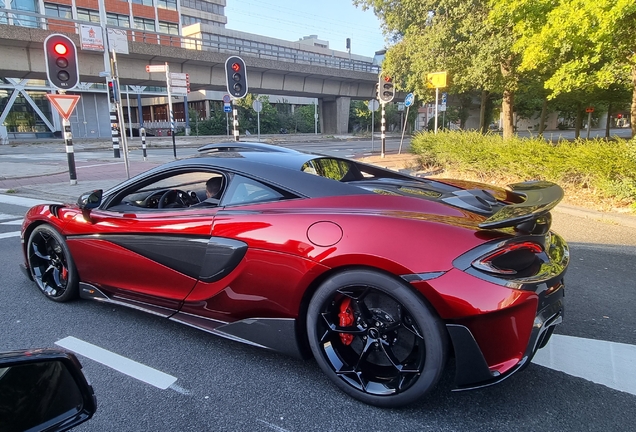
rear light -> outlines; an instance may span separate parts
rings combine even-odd
[[[540,270],[540,266],[544,261],[540,256],[544,251],[542,246],[537,243],[527,241],[526,242],[507,244],[483,256],[472,262],[472,266],[477,269],[490,273],[501,275],[512,275],[531,276],[535,274]]]

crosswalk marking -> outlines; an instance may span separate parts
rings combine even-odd
[[[538,351],[533,359],[534,363],[600,384],[604,385],[613,389],[636,395],[636,374],[634,374],[634,365],[636,361],[636,345],[625,344],[606,341],[554,334],[546,346]]]

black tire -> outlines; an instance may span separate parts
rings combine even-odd
[[[29,237],[27,248],[28,263],[33,279],[38,287],[47,298],[57,302],[64,302],[77,298],[79,281],[75,265],[67,245],[62,235],[50,225],[40,225],[34,229]]]
[[[404,284],[388,275],[368,270],[348,270],[331,277],[320,286],[313,296],[308,309],[307,330],[310,347],[320,367],[335,384],[346,393],[362,402],[381,407],[400,407],[414,402],[432,390],[438,382],[446,363],[447,337],[443,324],[426,302]]]

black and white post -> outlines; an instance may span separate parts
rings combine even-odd
[[[70,185],[77,185],[77,180],[76,169],[74,155],[74,151],[72,139],[71,125],[69,120],[67,118],[63,118],[63,122],[64,136],[66,151],[68,163],[70,180]]]
[[[385,103],[382,103],[381,106],[381,158],[385,158],[386,134],[385,132],[386,130],[385,124],[386,126],[385,113]]]
[[[143,160],[146,161],[147,159],[146,137],[146,131],[144,127],[141,127],[140,129],[140,133],[142,144]]]
[[[239,128],[238,112],[237,107],[234,103],[234,100],[232,105],[233,113],[233,132],[235,141],[239,142],[239,131],[238,126]]]
[[[115,103],[109,102],[110,112],[111,134],[112,139],[113,151],[114,158],[121,158],[120,149],[120,139],[119,122],[118,117],[117,108]]]

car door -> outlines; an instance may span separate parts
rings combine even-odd
[[[88,215],[79,211],[74,217],[75,223],[66,224],[67,243],[75,260],[80,280],[97,288],[112,299],[136,304],[141,308],[150,309],[149,305],[154,305],[153,311],[166,316],[174,312],[196,284],[206,252],[218,206],[197,206],[156,208],[152,207],[163,194],[177,187],[183,180],[184,173],[178,173],[173,176],[163,177],[154,181],[146,180],[141,188],[128,190],[120,194],[121,198],[114,201],[104,208],[93,209]],[[200,189],[211,174],[207,172],[189,173],[198,181],[188,184],[200,190],[193,192],[200,198],[202,193]]]

